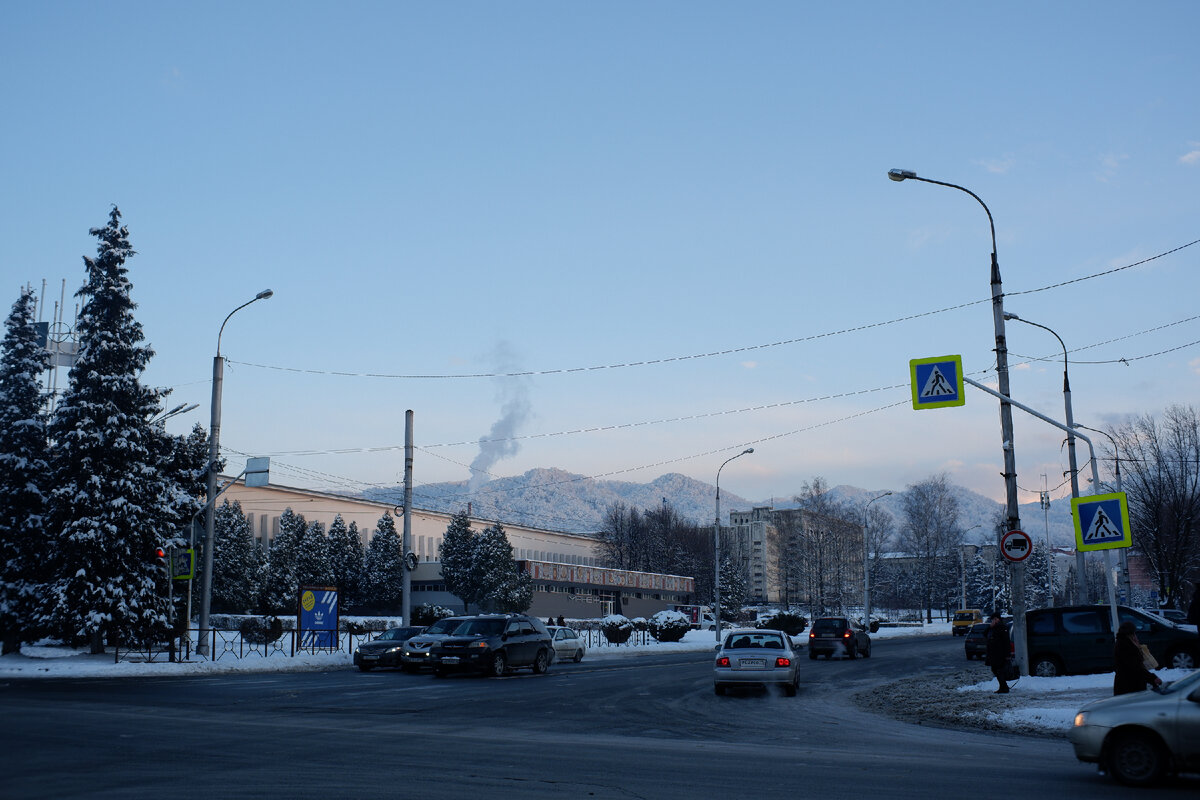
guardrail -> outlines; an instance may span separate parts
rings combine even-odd
[[[271,641],[251,641],[238,630],[211,629],[204,638],[207,648],[199,648],[201,631],[196,627],[186,630],[186,635],[170,640],[135,646],[118,646],[114,648],[115,662],[128,661],[154,662],[199,661],[215,662],[225,658],[236,660],[259,657],[264,658],[281,656],[294,657],[298,655],[344,652],[352,654],[357,645],[370,640],[379,632],[358,634],[345,631],[337,632],[336,645],[322,646],[298,640],[298,631],[285,629],[278,638]]]

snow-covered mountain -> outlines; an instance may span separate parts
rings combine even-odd
[[[450,513],[466,509],[469,503],[474,517],[552,530],[587,533],[601,529],[607,508],[618,502],[639,509],[655,508],[666,501],[687,520],[706,525],[713,523],[715,508],[715,486],[677,473],[664,474],[650,483],[598,480],[559,469],[533,469],[522,475],[492,480],[469,494],[466,481],[422,485],[414,489],[414,507]],[[991,541],[1003,505],[968,489],[955,486],[959,507],[959,523],[970,542]],[[1069,545],[1073,540],[1069,500],[1054,501],[1048,516],[1051,539],[1055,545]],[[722,490],[722,517],[727,520],[729,511],[756,507],[793,508],[797,505],[791,497],[752,501]],[[1039,503],[1021,505],[1022,526],[1037,541],[1044,541],[1046,527]],[[888,489],[868,490],[840,484],[829,492],[836,499],[851,505],[862,505]],[[892,514],[898,528],[903,521],[902,489],[892,489],[892,494],[875,503]],[[370,499],[396,503],[402,496],[402,487],[371,489],[364,494]]]

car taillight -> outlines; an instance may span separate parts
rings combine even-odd
[[[849,638],[852,636],[852,632],[850,629],[846,629],[843,634],[843,638]]]
[[[816,634],[815,633],[815,629],[810,631],[810,635],[809,638],[811,639],[815,638]]]
[[[779,668],[785,668],[790,666],[791,662],[789,658],[783,657],[778,657],[775,662],[775,666]]]
[[[730,667],[730,660],[727,656],[723,656],[717,659],[717,666],[722,667]]]

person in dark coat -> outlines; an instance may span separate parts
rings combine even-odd
[[[1191,599],[1186,618],[1187,623],[1200,626],[1200,586],[1193,582],[1191,585]]]
[[[1003,622],[1000,612],[993,612],[989,620],[989,627],[986,633],[986,641],[985,664],[990,667],[999,684],[999,689],[994,693],[1009,693],[1009,687],[1007,681],[1008,660],[1011,652],[1011,645],[1007,627]]]
[[[1115,674],[1114,679],[1114,695],[1144,691],[1148,683],[1157,687],[1162,684],[1161,679],[1146,668],[1143,654],[1137,636],[1135,623],[1127,620],[1119,625],[1114,647]]]

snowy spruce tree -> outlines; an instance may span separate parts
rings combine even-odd
[[[380,612],[390,612],[400,609],[402,601],[403,572],[402,543],[395,526],[395,522],[390,514],[386,514],[377,522],[377,529],[366,550],[363,569],[364,603],[368,608]]]
[[[525,612],[532,603],[532,578],[526,573],[518,571],[513,555],[513,549],[501,525],[497,522],[474,537],[473,565],[472,570],[475,574],[474,582],[480,589],[480,605],[487,610],[497,612]]]
[[[0,360],[0,636],[5,654],[19,650],[21,643],[33,641],[38,635],[38,600],[45,575],[46,554],[52,551],[46,540],[44,518],[48,482],[47,427],[40,382],[48,360],[47,352],[38,342],[34,326],[35,297],[32,288],[22,290],[7,319]]]
[[[721,580],[721,606],[720,613],[723,620],[733,621],[737,620],[745,600],[747,590],[744,570],[727,557],[723,557],[720,570]]]
[[[226,499],[215,513],[216,540],[213,553],[212,610],[216,612],[242,614],[252,613],[257,605],[259,572],[259,557],[258,548],[247,520],[238,501],[231,505]]]
[[[308,525],[303,516],[295,514],[289,506],[279,518],[279,530],[268,552],[263,576],[261,602],[268,612],[275,614],[292,614],[297,611],[299,579],[299,552]]]
[[[474,585],[472,569],[475,533],[470,527],[470,519],[464,511],[453,514],[442,541],[439,555],[442,576],[447,590],[464,602],[464,613],[469,613],[471,603],[478,601],[479,593]]]
[[[79,354],[69,374],[69,385],[51,420],[51,494],[48,526],[55,570],[45,595],[45,617],[52,630],[66,640],[90,639],[94,651],[103,651],[102,636],[128,644],[145,642],[164,634],[167,628],[167,574],[152,556],[156,548],[173,543],[176,531],[163,529],[164,509],[176,507],[176,490],[162,466],[163,434],[150,420],[161,411],[162,392],[143,385],[139,379],[153,354],[135,318],[125,260],[134,254],[115,206],[105,227],[89,231],[99,239],[97,258],[85,258],[88,279],[76,296],[83,300],[78,319]]]
[[[332,574],[333,585],[338,586],[340,603],[344,609],[357,608],[361,601],[360,584],[364,561],[364,553],[356,524],[347,525],[339,513],[328,528],[329,561]]]
[[[333,579],[329,556],[328,544],[323,523],[314,521],[305,528],[297,554],[297,576],[301,585],[312,586],[328,586],[332,584]]]

